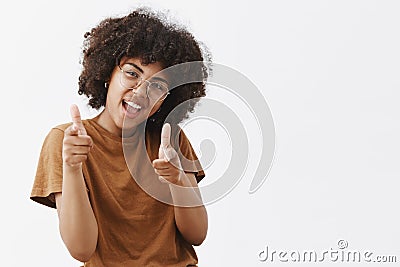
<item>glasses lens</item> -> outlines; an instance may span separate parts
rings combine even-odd
[[[130,64],[126,64],[121,67],[122,72],[121,79],[121,84],[125,87],[129,89],[133,89],[136,88],[140,81],[140,72]]]
[[[168,86],[166,83],[159,81],[155,82],[150,82],[148,85],[148,91],[149,97],[155,100],[166,96],[168,92]]]

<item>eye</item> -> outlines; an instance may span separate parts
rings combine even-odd
[[[165,84],[161,82],[152,82],[151,84],[151,88],[152,90],[156,90],[161,92],[165,92],[168,91],[168,86]]]
[[[124,71],[128,78],[137,79],[140,77],[139,73],[137,71],[133,70],[126,70]]]
[[[121,67],[120,67],[125,76],[130,79],[138,79],[140,78],[140,74],[139,70],[138,70],[130,64],[125,64]]]

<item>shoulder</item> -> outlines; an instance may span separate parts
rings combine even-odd
[[[46,138],[48,139],[52,139],[56,138],[58,139],[62,139],[64,138],[64,134],[68,127],[72,126],[72,122],[67,122],[69,123],[65,123],[54,126],[51,128]],[[83,120],[82,121],[83,125],[86,130],[88,135],[92,137],[96,137],[102,135],[102,132],[97,125],[93,119],[85,119]]]
[[[188,137],[185,133],[183,129],[178,125],[177,128],[177,135],[175,135],[178,140],[179,144],[180,147],[185,146],[191,146],[191,145],[190,141]]]
[[[58,125],[53,127],[52,130],[58,130],[64,132],[72,123],[70,122],[68,123],[66,123]]]
[[[72,124],[70,123],[63,123],[65,124],[60,124],[55,126],[51,128],[47,135],[45,139],[45,143],[48,143],[57,142],[61,139],[62,140],[64,136],[64,131]]]
[[[65,130],[73,123],[71,122],[67,122],[69,123],[65,123],[57,125],[51,128],[50,132],[58,131],[59,132],[65,132]],[[89,125],[90,123],[89,121],[92,119],[84,119],[86,120],[82,120],[82,124],[83,123],[85,127]]]

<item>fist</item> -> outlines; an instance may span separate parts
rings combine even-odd
[[[180,160],[177,153],[170,143],[171,132],[171,128],[168,123],[163,125],[161,136],[161,141],[159,149],[159,158],[153,161],[153,167],[155,171],[159,176],[160,181],[164,182],[168,182],[180,185],[181,181],[181,178],[184,173],[182,169]]]
[[[67,166],[74,167],[81,167],[82,163],[86,160],[90,151],[93,146],[93,142],[90,136],[88,136],[82,122],[79,110],[76,105],[72,105],[70,109],[71,116],[72,120],[72,125],[67,128],[64,133],[63,146],[62,157],[63,155],[63,161]]]

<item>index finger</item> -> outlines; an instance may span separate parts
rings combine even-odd
[[[82,123],[79,109],[76,104],[72,104],[70,108],[70,112],[72,120],[73,123],[80,126],[81,124],[82,126]]]
[[[74,125],[80,130],[82,134],[86,134],[86,132],[82,122],[80,112],[78,107],[76,104],[72,104],[74,105],[71,105],[70,110],[71,118]]]

